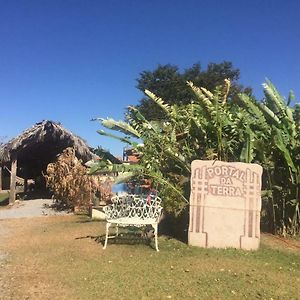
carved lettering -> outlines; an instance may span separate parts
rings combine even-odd
[[[207,169],[207,176],[208,174],[209,178],[212,178],[216,176],[220,176],[225,177],[229,176],[236,179],[241,181],[244,182],[245,178],[245,172],[239,169],[235,168],[231,166],[226,166],[222,165],[224,166],[219,166],[208,168]]]
[[[225,185],[232,185],[233,183],[230,177],[225,178],[227,177],[221,177],[220,180],[220,184]]]
[[[220,167],[222,168],[222,175],[224,176],[228,176],[228,167],[224,166]]]
[[[209,188],[210,188],[209,190],[212,195],[223,196],[239,197],[242,196],[242,193],[240,188],[239,187],[231,186],[210,185]]]
[[[216,176],[220,176],[222,174],[222,170],[221,167],[215,167],[214,170],[214,172]]]
[[[208,168],[207,171],[208,174],[211,179],[214,175],[214,170],[212,168]]]

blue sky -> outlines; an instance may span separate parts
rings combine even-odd
[[[101,145],[115,154],[121,154],[122,150],[121,145],[97,134],[98,123],[88,121],[94,117],[111,117],[122,120],[125,109],[128,105],[136,104],[143,94],[135,88],[137,79],[143,70],[153,70],[160,64],[172,63],[184,69],[199,61],[204,68],[210,62],[232,61],[235,67],[241,70],[241,83],[253,87],[257,97],[262,98],[261,85],[266,76],[272,80],[284,96],[292,88],[299,100],[300,93],[300,1],[294,0],[254,0],[250,1],[178,0],[143,1],[127,0],[94,1],[90,0],[18,0],[0,0],[0,101],[1,107],[0,136],[14,137],[25,129],[44,119],[48,119],[60,122],[68,129],[86,139],[91,146]]]

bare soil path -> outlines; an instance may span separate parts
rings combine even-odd
[[[53,204],[53,200],[51,199],[33,199],[35,200],[31,200],[17,201],[13,206],[9,206],[1,208],[0,209],[0,220],[2,219],[19,218],[27,218],[43,216],[52,215],[64,215],[67,213],[65,212],[58,212],[49,207]]]
[[[70,291],[61,285],[60,281],[56,280],[55,276],[49,276],[47,268],[52,266],[47,259],[51,259],[51,251],[55,257],[57,250],[55,246],[55,241],[62,242],[67,237],[66,233],[61,236],[55,233],[49,240],[46,232],[51,230],[51,225],[55,224],[62,223],[62,232],[64,225],[64,219],[68,224],[68,220],[74,216],[44,216],[45,217],[25,218],[13,218],[0,220],[0,226],[1,230],[0,239],[0,300],[17,299],[77,299],[75,295]],[[50,252],[46,258],[42,249],[46,249]],[[37,229],[40,233],[38,237],[32,232]]]
[[[13,219],[21,219],[16,227],[28,225],[31,223],[30,219],[38,217],[57,216],[62,215],[66,215],[66,212],[58,212],[49,207],[53,204],[53,199],[35,199],[31,200],[18,201],[12,206],[1,207],[0,210],[0,299],[4,299],[4,291],[7,290],[7,284],[3,278],[5,269],[9,264],[6,263],[9,261],[9,253],[5,247],[14,237],[15,225],[11,226],[8,224],[15,224]]]

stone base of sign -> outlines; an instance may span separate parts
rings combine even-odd
[[[206,248],[236,248],[246,250],[256,250],[259,248],[260,240],[259,238],[240,237],[239,241],[234,242],[229,240],[228,237],[224,236],[217,241],[210,241],[210,244],[208,244],[207,234],[205,233],[193,233],[189,232],[188,238],[190,247],[191,246],[196,246]],[[226,240],[226,242],[225,243],[222,241]]]
[[[248,250],[255,250],[259,248],[260,232],[261,188],[261,183],[262,167],[256,164],[236,163],[230,163],[218,161],[197,161],[192,162],[191,192],[190,201],[190,212],[189,235],[188,234],[189,245],[210,248],[236,248]]]
[[[196,246],[207,247],[207,234],[203,233],[197,233],[189,232],[188,238],[190,247],[191,246]]]
[[[239,248],[246,250],[257,250],[259,247],[260,242],[260,238],[257,238],[241,237],[241,247]]]

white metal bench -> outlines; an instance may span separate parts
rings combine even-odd
[[[128,194],[126,195],[116,196],[112,198],[112,204],[108,205],[103,208],[107,222],[106,227],[106,236],[104,245],[103,249],[106,249],[107,245],[108,238],[114,238],[115,236],[109,236],[109,227],[114,223],[116,227],[116,236],[118,235],[118,227],[124,227],[128,226],[141,227],[149,225],[153,227],[154,231],[155,247],[157,251],[159,251],[158,246],[157,234],[158,232],[158,223],[161,216],[162,208],[161,204],[161,200],[158,196],[150,195],[136,195]]]

